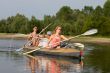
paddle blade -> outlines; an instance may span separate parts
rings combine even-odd
[[[15,51],[17,52],[24,50],[22,49],[24,48],[20,48]]]
[[[92,29],[90,30],[89,30],[86,32],[80,35],[92,35],[98,32],[98,30],[96,29]]]

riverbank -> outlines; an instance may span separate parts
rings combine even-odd
[[[110,44],[110,38],[106,37],[108,38],[104,37],[89,37],[87,36],[83,37],[75,38],[70,41],[75,42],[89,43],[97,43]],[[11,39],[26,39],[28,36],[28,34],[10,34],[4,33],[0,33],[0,39],[8,39],[6,38]]]
[[[17,33],[19,34],[7,33],[0,33],[0,39],[26,39],[28,36],[28,34],[21,34]]]
[[[106,44],[110,44],[110,38],[100,37],[79,37],[81,38],[77,38],[70,40],[74,42],[79,42],[79,43],[83,42],[81,43],[93,43]]]

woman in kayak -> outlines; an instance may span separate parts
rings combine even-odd
[[[64,40],[68,40],[65,36],[61,35],[61,27],[59,26],[57,26],[54,31],[53,35],[51,35],[49,39],[48,46],[47,48],[51,49],[56,48],[60,48],[60,44],[62,39]]]
[[[36,26],[33,28],[33,32],[29,34],[28,39],[33,43],[30,45],[34,46],[38,46],[39,42],[39,35],[37,34],[37,30],[38,30]]]

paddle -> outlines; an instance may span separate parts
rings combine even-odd
[[[47,29],[51,24],[51,23],[43,29],[42,30],[38,35],[39,35]],[[20,48],[16,50],[18,52],[22,50],[23,50],[24,47],[23,48]],[[29,41],[25,44],[23,45],[25,46],[26,45],[31,42],[31,40]]]
[[[36,49],[29,51],[25,53],[22,54],[25,55],[26,55],[35,51],[40,49],[42,48],[36,47]]]
[[[98,30],[96,29],[93,29],[89,30],[84,33],[83,34],[72,37],[67,40],[60,41],[62,42],[67,41],[80,36],[91,35],[92,35],[98,32]],[[24,53],[22,54],[27,54],[31,53],[40,49],[40,48],[35,47],[38,48],[31,51]],[[58,42],[54,44],[60,43]]]
[[[89,30],[82,34],[72,37],[67,40],[65,40],[61,41],[61,42],[70,40],[77,37],[90,35],[96,34],[98,31],[97,29],[93,29]]]

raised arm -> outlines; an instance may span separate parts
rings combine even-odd
[[[68,38],[67,38],[63,35],[61,35],[61,38],[64,40],[68,40]]]

